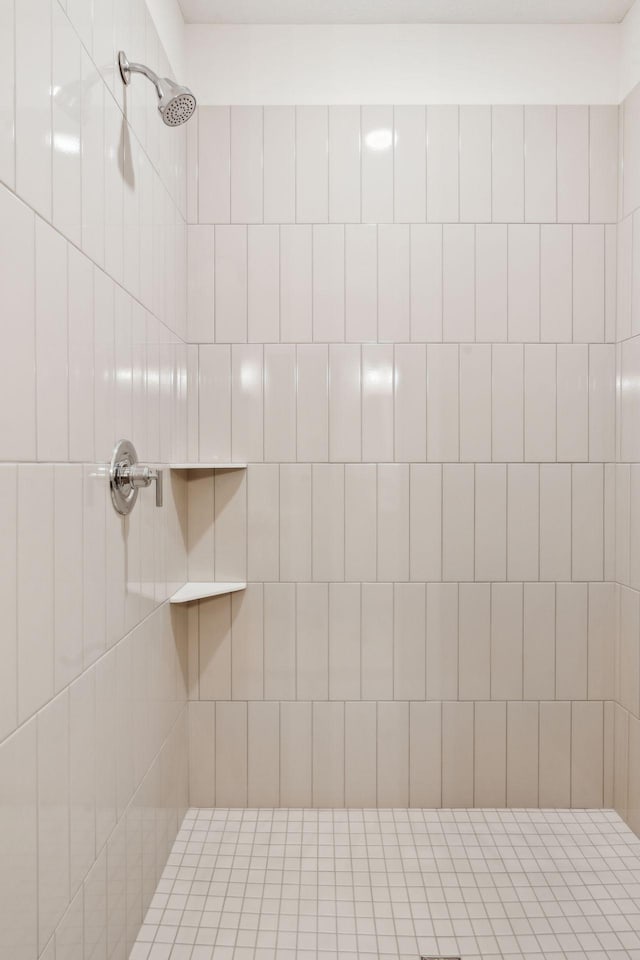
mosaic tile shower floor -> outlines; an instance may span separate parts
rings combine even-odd
[[[189,809],[131,955],[131,960],[363,960],[416,960],[420,956],[458,956],[465,960],[562,960],[640,960],[640,839],[611,811],[527,810],[432,810]]]

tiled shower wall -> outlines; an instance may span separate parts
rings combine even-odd
[[[620,184],[618,242],[619,250],[617,336],[616,528],[615,575],[618,591],[617,604],[618,624],[615,657],[615,773],[614,800],[616,808],[636,832],[640,832],[640,397],[638,377],[640,373],[640,219],[640,87],[636,87],[620,108],[622,176]]]
[[[248,579],[247,592],[194,604],[189,612],[190,800],[195,805],[599,806],[612,804],[615,588],[615,383],[618,112],[616,107],[362,107],[202,108],[188,132],[188,340],[193,402],[190,408],[189,451],[191,459],[249,461],[248,472],[219,472],[189,481],[190,579]]]
[[[0,956],[17,960],[126,957],[165,862],[187,799],[186,744],[186,621],[168,608],[167,597],[187,576],[182,524],[187,513],[184,487],[166,480],[164,510],[155,510],[152,492],[142,492],[136,511],[124,523],[112,510],[104,468],[119,437],[131,437],[143,459],[164,462],[184,456],[186,439],[186,300],[185,131],[165,128],[156,114],[154,93],[148,83],[133,84],[126,97],[114,63],[119,46],[166,74],[168,67],[143,0],[93,4],[86,0],[20,0],[0,3],[0,329],[0,503]]]

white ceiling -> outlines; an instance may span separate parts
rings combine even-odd
[[[635,0],[178,0],[187,23],[281,23],[304,24],[350,23],[617,23],[623,19]]]

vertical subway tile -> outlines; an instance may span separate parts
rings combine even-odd
[[[345,722],[344,715],[345,705],[341,702],[314,702],[313,707],[312,781],[313,785],[313,806],[328,808],[343,806],[345,801]]]
[[[345,702],[345,807],[362,807],[375,805],[376,801],[377,728],[376,702]]]
[[[506,580],[507,518],[507,468],[506,464],[477,463],[475,469],[475,578],[480,581]]]
[[[459,408],[458,369],[459,365],[458,346],[454,344],[434,344],[427,347],[427,456],[430,461],[457,461],[459,454]]]
[[[408,580],[409,576],[409,468],[407,464],[378,464],[377,537],[377,567],[378,579],[384,581]]]
[[[443,222],[458,222],[459,216],[459,107],[452,106],[431,106],[427,108],[427,220],[432,223]]]
[[[363,700],[390,700],[393,696],[393,585],[388,583],[362,583],[362,637],[361,641],[362,685],[361,693]]]
[[[513,224],[508,227],[508,297],[509,301],[508,320],[508,340],[516,342],[534,342],[540,340],[540,229],[538,225],[527,225]]]
[[[524,355],[522,346],[515,344],[495,344],[492,349],[492,457],[494,461],[518,461],[523,459],[524,410],[523,405],[523,361]]]
[[[352,342],[369,342],[378,340],[378,283],[377,278],[378,262],[378,233],[377,226],[373,224],[347,224],[345,228],[345,340]]]
[[[600,808],[603,802],[603,765],[604,725],[603,702],[573,702],[571,708],[571,807]]]
[[[395,459],[399,461],[426,461],[426,351],[424,346],[409,344],[397,344],[395,348],[394,385],[394,416],[395,420],[394,443]]]
[[[361,459],[361,352],[358,344],[332,345],[329,350],[329,459],[333,461],[357,461]]]
[[[365,461],[381,462],[394,460],[394,348],[392,344],[364,344],[362,348],[362,458]]]
[[[232,460],[243,461],[261,461],[263,457],[263,351],[262,345],[251,345],[237,344],[232,347],[231,366],[231,391],[232,395],[231,418]]]
[[[329,587],[329,699],[334,700],[359,700],[360,694],[361,587],[359,583],[331,583]]]
[[[416,583],[395,583],[394,588],[394,700],[422,700],[425,696],[425,661],[426,656],[425,585]]]
[[[377,729],[378,743],[377,766],[377,804],[382,807],[406,806],[408,802],[409,786],[409,704],[405,702],[391,702],[379,701],[377,707]]]
[[[472,225],[446,224],[443,228],[443,341],[471,341],[475,340],[475,231]]]
[[[423,106],[394,106],[394,218],[396,222],[418,223],[426,221],[426,112]]]
[[[410,234],[408,225],[396,224],[381,224],[378,228],[378,339],[382,341],[408,341],[410,337]]]
[[[507,499],[508,505],[507,528],[507,579],[514,581],[533,581],[538,579],[539,559],[538,541],[539,521],[539,469],[537,464],[510,464],[507,469]]]
[[[555,695],[555,583],[524,583],[523,635],[523,697],[528,700],[553,700]]]
[[[393,106],[363,106],[361,110],[361,152],[362,174],[362,221],[376,223],[380,222],[393,223],[394,193],[393,173],[394,169],[394,131]]]
[[[504,807],[506,803],[506,756],[507,734],[507,704],[503,702],[476,702],[475,707],[474,744],[474,804],[483,807]]]
[[[554,223],[556,218],[556,108],[552,106],[524,106],[525,157],[525,220],[529,222]]]
[[[326,107],[316,106],[296,107],[296,219],[298,223],[328,222],[328,195],[329,189],[328,174],[328,111]]]
[[[491,192],[491,106],[461,106],[459,115],[460,133],[460,221],[472,223],[490,222],[492,201]]]
[[[409,707],[409,802],[411,807],[439,807],[442,802],[441,763],[442,741],[441,725],[442,717],[442,708],[440,703],[420,702],[411,702]]]
[[[586,699],[587,691],[587,585],[582,583],[559,583],[557,587],[556,600],[556,695],[558,699]]]
[[[557,163],[558,221],[574,223],[588,222],[589,218],[589,108],[585,106],[558,106],[557,111]]]
[[[295,108],[291,106],[264,106],[264,144],[263,148],[264,198],[264,223],[295,223]]]
[[[523,588],[521,583],[493,583],[492,588],[491,663],[491,699],[518,700],[522,699],[523,663]]]
[[[17,573],[16,566],[18,491],[17,482],[17,466],[3,465],[0,469],[0,494],[4,508],[0,522],[0,604],[5,624],[0,643],[4,668],[0,677],[0,735],[3,739],[17,727]]]
[[[247,339],[251,342],[277,342],[280,338],[280,295],[279,230],[277,226],[249,226],[247,242]]]
[[[375,581],[377,577],[377,526],[376,522],[377,500],[377,464],[345,464],[345,579],[349,581]]]
[[[426,632],[426,682],[427,700],[457,700],[459,695],[458,629],[459,623],[458,584],[452,584],[428,583],[427,589]]]
[[[410,580],[427,582],[441,580],[442,570],[442,468],[440,464],[413,463],[410,468]]]
[[[460,346],[460,459],[464,461],[486,462],[491,460],[491,348],[489,344],[465,344]]]
[[[265,583],[264,588],[264,697],[268,700],[294,700],[296,695],[296,624],[295,619],[296,599],[295,595],[296,587],[294,583]]]
[[[280,270],[280,338],[282,342],[308,342],[312,340],[312,314],[313,310],[312,275],[312,227],[305,225],[282,225],[279,230],[280,242],[279,258]]]
[[[214,342],[214,227],[210,225],[195,225],[187,226],[187,252],[188,290],[187,319],[189,340],[196,343]]]
[[[344,316],[345,298],[345,280],[344,225],[316,225],[313,229],[313,340],[320,342],[344,341],[345,337],[345,320]]]
[[[280,710],[280,802],[283,806],[295,807],[300,806],[310,806],[312,801],[312,703],[282,702]]]
[[[544,342],[571,342],[573,334],[572,305],[572,257],[573,243],[571,226],[541,224],[540,232],[540,339]]]
[[[550,344],[529,344],[525,346],[524,361],[524,428],[525,460],[534,462],[547,461],[554,461],[556,457],[556,347]]]
[[[15,9],[15,166],[17,194],[47,220],[51,220],[52,186],[51,174],[52,152],[51,83],[52,53],[52,5],[46,0],[26,0]]]
[[[298,583],[296,594],[296,653],[297,698],[301,700],[322,700],[328,698],[328,585],[324,583]]]
[[[557,459],[564,461],[582,461],[588,459],[588,347],[584,345],[557,345]]]
[[[247,341],[247,228],[243,226],[218,226],[215,232],[215,336],[217,343],[233,343]]]
[[[540,464],[540,579],[549,581],[558,580],[570,580],[571,573],[571,464]]]
[[[344,466],[340,464],[315,464],[312,469],[312,572],[314,581],[344,581],[345,537],[345,507]]]
[[[493,106],[492,111],[492,217],[494,222],[518,223],[524,221],[524,108],[520,106]]]
[[[230,168],[231,135],[230,130],[230,107],[209,107],[198,110],[198,168],[201,173],[198,184],[198,218],[200,223],[230,223],[230,197],[231,193]]]
[[[283,464],[280,469],[280,580],[309,580],[311,576],[311,466],[302,464]]]
[[[491,589],[489,583],[461,583],[459,589],[459,697],[463,700],[488,700],[490,696],[490,653]]]
[[[572,579],[577,580],[602,580],[604,575],[603,565],[604,553],[604,518],[603,514],[604,492],[604,473],[602,464],[573,464],[572,469]]]
[[[204,700],[223,700],[231,698],[231,599],[229,594],[208,599],[198,605],[198,616],[200,683],[200,697]]]
[[[443,561],[442,566],[442,574],[443,580],[457,581],[474,579],[474,466],[470,464],[444,464],[443,469],[442,544]]]
[[[507,703],[507,806],[511,807],[538,806],[539,799],[539,704],[535,702],[515,702]]]
[[[264,653],[263,634],[263,584],[248,584],[247,590],[231,594],[231,691],[233,700],[260,700],[263,696]]]
[[[359,223],[361,218],[360,108],[356,106],[330,106],[329,111],[329,221],[341,223]]]
[[[455,702],[444,702],[442,708],[442,804],[448,807],[468,807],[473,805],[474,777],[474,707],[473,703]]]
[[[328,349],[326,345],[310,345],[298,344],[297,349],[297,408],[296,415],[297,437],[297,460],[302,461],[324,461],[328,459],[329,424],[328,389],[329,384]]]
[[[294,344],[265,345],[264,352],[264,454],[265,460],[279,462],[296,460],[296,353]]]
[[[443,337],[442,298],[442,240],[443,230],[441,224],[413,224],[410,228],[411,259],[410,274],[411,341],[441,341]]]
[[[573,342],[603,342],[605,338],[605,258],[604,227],[599,225],[574,225],[573,231]]]
[[[476,340],[488,342],[503,342],[507,341],[508,314],[508,226],[501,224],[478,224],[476,230]]]
[[[617,152],[618,130],[618,111],[615,106],[604,106],[596,105],[589,107],[589,183],[590,199],[589,206],[591,222],[615,223],[617,219],[618,160]]]
[[[569,807],[571,799],[571,704],[567,702],[552,702],[546,701],[540,703],[539,726],[539,804],[545,807]]]
[[[205,461],[217,461],[228,462],[231,458],[231,347],[223,345],[201,345],[199,349],[199,369],[198,386],[199,408],[199,459]]]
[[[67,245],[63,238],[39,218],[36,224],[36,349],[37,441],[38,459],[46,461],[64,460],[68,459],[68,296],[67,273]]]
[[[247,704],[242,702],[229,702],[219,701],[216,705],[215,732],[215,758],[216,804],[228,806],[245,806],[247,802]]]

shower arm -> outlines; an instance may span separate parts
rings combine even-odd
[[[121,51],[118,59],[121,76],[125,85],[129,85],[131,81],[131,73],[137,73],[142,74],[153,83],[159,98],[163,97],[165,92],[162,86],[159,76],[147,66],[143,64],[135,62],[129,62],[124,53]]]

